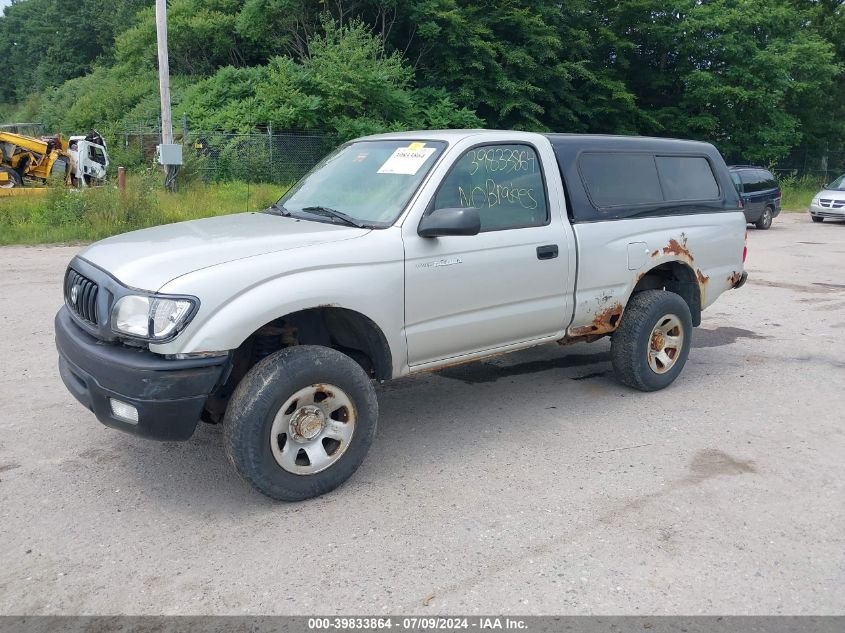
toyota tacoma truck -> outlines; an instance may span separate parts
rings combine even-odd
[[[105,425],[159,440],[188,440],[200,420],[222,424],[226,454],[240,475],[259,491],[275,499],[293,501],[324,494],[348,479],[362,462],[376,431],[378,407],[374,383],[547,343],[567,344],[610,336],[612,364],[619,382],[644,392],[662,389],[676,380],[689,355],[693,327],[722,292],[745,283],[746,220],[727,167],[712,144],[657,138],[467,130],[410,132],[370,136],[342,144],[268,209],[167,225],[111,237],[88,247],[71,260],[64,279],[64,304],[55,319],[60,374],[68,390]]]

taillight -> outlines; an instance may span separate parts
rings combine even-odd
[[[743,250],[742,260],[743,264],[745,263],[747,256],[748,249],[747,246],[748,231],[746,229],[744,238],[745,242]]]

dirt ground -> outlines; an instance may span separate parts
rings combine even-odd
[[[299,504],[277,504],[254,492],[236,476],[223,456],[220,428],[203,425],[187,443],[153,443],[103,427],[67,393],[58,376],[51,321],[61,302],[61,274],[77,247],[0,248],[0,340],[0,614],[310,614],[314,613],[695,614],[842,614],[845,607],[845,224],[812,224],[806,214],[784,214],[768,232],[749,230],[749,284],[722,297],[706,312],[684,373],[670,389],[648,395],[619,386],[611,376],[607,341],[562,348],[549,346],[380,387],[380,430],[365,464],[347,484],[328,496]]]

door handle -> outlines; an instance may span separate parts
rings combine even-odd
[[[557,257],[559,252],[558,245],[553,244],[551,245],[538,246],[536,250],[538,259],[543,260],[553,259]]]

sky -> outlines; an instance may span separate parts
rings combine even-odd
[[[2,8],[10,5],[11,4],[11,0],[0,0],[0,9],[2,9]]]

